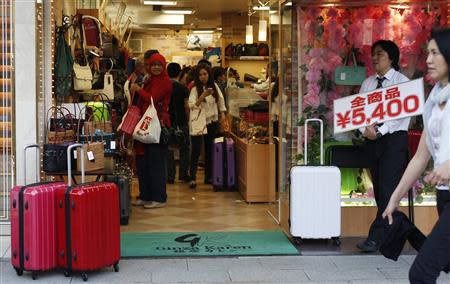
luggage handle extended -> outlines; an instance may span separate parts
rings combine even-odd
[[[307,126],[309,122],[319,122],[320,124],[320,165],[322,165],[324,164],[323,153],[323,122],[321,119],[317,119],[313,118],[315,119],[306,119],[304,125],[304,161],[305,159],[304,165],[307,165],[308,163],[308,157],[307,138]]]
[[[40,156],[40,148],[38,144],[28,144],[24,146],[23,162],[24,170],[24,185],[26,185],[26,162],[27,162],[26,155],[27,149],[34,148],[36,148],[36,182],[39,182],[40,172],[40,162],[39,164]]]
[[[80,157],[77,157],[81,159],[81,179],[82,183],[85,183],[85,173],[84,158],[84,153],[83,144],[79,143],[75,143],[75,144],[70,145],[67,150],[68,171],[68,184],[69,188],[71,186],[72,176],[72,167],[71,163],[72,157],[71,153],[73,148],[80,148]]]

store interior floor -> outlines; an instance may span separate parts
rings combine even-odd
[[[257,203],[247,204],[242,197],[237,191],[222,191],[214,192],[212,185],[205,185],[201,182],[203,179],[203,170],[199,170],[197,189],[189,189],[189,183],[177,181],[173,184],[167,184],[167,193],[168,197],[166,207],[154,209],[145,209],[141,207],[133,207],[128,226],[121,226],[122,232],[181,232],[246,231],[269,230],[281,230],[279,226],[269,214],[268,211],[271,207],[275,209],[275,204],[263,203]],[[138,183],[137,178],[134,178],[132,188],[132,198],[135,199],[138,194]]]
[[[190,189],[188,184],[176,180],[175,184],[167,184],[167,190],[168,198],[166,207],[154,209],[145,209],[141,207],[133,207],[128,226],[121,226],[121,232],[207,232],[277,230],[282,229],[275,221],[268,212],[276,208],[275,203],[246,203],[238,191],[222,191],[214,192],[212,185],[205,185],[199,182],[196,189]],[[365,239],[362,237],[343,237],[340,246],[336,246],[331,240],[304,240],[300,245],[292,242],[299,250],[302,255],[343,255],[362,254],[355,245]],[[135,199],[138,194],[138,180],[134,177],[132,188],[132,198]],[[404,249],[403,254],[416,254],[408,243]],[[203,180],[203,170],[199,169],[198,182]]]

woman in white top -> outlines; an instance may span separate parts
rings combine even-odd
[[[369,160],[375,198],[377,206],[377,214],[371,225],[367,239],[363,242],[356,245],[364,252],[375,252],[379,248],[383,231],[382,220],[381,216],[387,205],[390,197],[400,180],[407,163],[408,156],[407,151],[408,138],[407,133],[410,117],[388,121],[381,124],[370,125],[360,130],[366,139],[367,158]],[[405,82],[409,80],[406,76],[399,72],[399,62],[400,52],[398,46],[393,42],[389,40],[379,40],[372,44],[371,50],[372,54],[372,63],[375,70],[376,74],[367,78],[362,84],[360,93],[372,91],[381,88]]]
[[[213,79],[211,68],[205,64],[199,64],[194,71],[194,80],[195,84],[190,93],[189,100],[189,107],[191,112],[190,123],[192,148],[191,151],[190,178],[191,178],[190,187],[195,189],[196,185],[196,176],[199,156],[200,156],[202,141],[205,147],[205,184],[211,184],[212,167],[211,158],[213,144],[219,128],[219,115],[221,119],[225,118],[226,107],[223,95],[220,89]],[[202,120],[206,127],[199,127],[205,130],[193,132],[192,120],[200,115],[206,119]],[[197,125],[195,128],[199,128]]]
[[[428,73],[433,80],[437,82],[430,94],[425,104],[423,116],[424,124],[424,130],[416,153],[410,162],[400,182],[391,197],[387,207],[383,214],[384,218],[388,218],[390,225],[393,221],[392,214],[397,208],[400,200],[422,174],[431,158],[433,158],[434,164],[433,170],[426,175],[424,181],[436,186],[437,204],[439,219],[418,254],[409,272],[410,283],[435,283],[441,271],[449,272],[450,264],[450,195],[449,190],[450,168],[450,104],[449,100],[450,94],[449,74],[450,58],[450,29],[432,32],[428,47],[428,55],[427,59]]]

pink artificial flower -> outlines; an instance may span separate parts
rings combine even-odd
[[[314,70],[316,72],[320,72],[320,70],[322,70],[325,64],[324,59],[323,61],[322,57],[315,57],[310,60],[308,64],[308,69],[310,70]],[[308,81],[310,81],[309,79]]]
[[[314,69],[310,69],[306,74],[307,75],[305,77],[307,81],[312,82],[316,82],[320,80],[321,76],[321,72]]]
[[[328,50],[328,52],[323,56],[325,57],[324,60],[325,61],[324,68],[324,72],[327,74],[333,74],[336,67],[340,66],[343,64],[342,61],[342,57],[336,52],[332,50]]]
[[[311,7],[313,8],[309,8],[307,11],[308,18],[315,20],[319,17],[322,11],[322,9],[317,7]]]
[[[320,104],[320,98],[318,95],[314,94],[311,94],[309,93],[303,97],[303,105],[305,109],[307,107],[310,106],[314,108],[317,108]]]
[[[334,105],[334,101],[341,98],[341,95],[337,92],[333,90],[329,92],[328,92],[326,96],[326,106],[331,109],[332,109],[333,105]]]
[[[314,48],[310,50],[308,54],[310,55],[308,56],[314,57],[318,57],[322,56],[323,51],[321,50],[323,49],[318,48]]]
[[[339,13],[338,9],[334,8],[330,8],[329,10],[328,8],[327,16],[330,18],[335,18],[337,17]]]
[[[320,91],[320,87],[315,83],[309,83],[307,87],[307,90],[308,94],[319,95]]]

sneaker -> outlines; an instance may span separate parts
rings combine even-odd
[[[166,202],[160,202],[152,201],[151,203],[147,204],[144,205],[144,208],[147,209],[161,208],[166,206]]]
[[[378,246],[377,246],[376,242],[369,240],[365,240],[364,242],[357,244],[357,248],[364,252],[368,252],[368,253],[372,252],[376,252],[378,250]]]
[[[191,181],[189,186],[191,189],[195,189],[196,187],[196,182],[195,181]]]
[[[131,205],[136,206],[142,206],[148,203],[149,203],[149,201],[145,201],[138,198],[136,200],[131,202]]]

